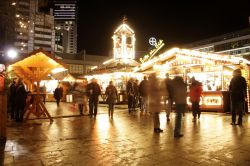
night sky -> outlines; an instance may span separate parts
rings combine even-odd
[[[190,0],[176,0],[173,2],[166,0],[130,0],[124,1],[118,0],[114,1],[108,0],[93,0],[89,1],[85,0],[79,0],[78,9],[78,51],[85,49],[87,54],[106,55],[112,50],[112,36],[115,29],[122,23],[122,19],[125,14],[128,19],[128,23],[132,29],[134,29],[136,37],[136,51],[147,51],[149,47],[148,40],[151,37],[155,37],[158,39],[163,39],[166,45],[165,48],[174,46],[178,46],[192,42],[243,29],[249,27],[250,5],[250,0],[230,0],[226,1],[220,0],[215,1],[211,0],[210,1],[202,0],[198,1]]]

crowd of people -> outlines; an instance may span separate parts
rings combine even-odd
[[[197,80],[193,77],[189,80],[190,84],[189,85],[185,83],[182,77],[176,76],[172,79],[169,78],[169,74],[166,72],[166,78],[162,81],[158,80],[155,74],[152,74],[147,78],[146,75],[139,85],[132,77],[128,82],[127,85],[128,107],[129,114],[136,109],[139,104],[141,112],[146,114],[151,113],[153,114],[154,126],[154,132],[159,133],[164,131],[160,128],[159,112],[165,111],[166,115],[167,121],[170,121],[170,114],[175,106],[176,117],[175,115],[175,122],[174,137],[182,137],[183,135],[181,132],[181,122],[182,116],[187,108],[187,90],[189,87],[189,101],[191,104],[191,109],[193,117],[193,122],[200,118],[201,113],[200,104],[202,97],[202,83]],[[245,78],[242,75],[240,69],[236,69],[233,73],[233,77],[230,83],[229,89],[231,106],[232,118],[232,125],[242,125],[242,118],[244,111],[245,102],[247,99],[247,86]],[[237,124],[236,122],[236,118],[237,114],[239,115]]]
[[[152,114],[154,123],[154,133],[160,133],[164,131],[160,127],[159,113],[165,110],[167,121],[170,121],[170,114],[174,107],[176,113],[175,120],[174,137],[182,137],[181,128],[181,121],[185,111],[187,108],[187,90],[189,85],[189,101],[192,105],[191,108],[194,122],[198,119],[200,119],[201,112],[200,107],[200,103],[203,89],[202,88],[202,84],[193,77],[190,79],[190,85],[186,84],[181,76],[176,76],[172,79],[169,78],[169,74],[167,72],[166,77],[163,81],[158,79],[155,73],[149,75],[149,77],[144,76],[143,80],[139,84],[139,81],[132,78],[128,81],[126,87],[128,103],[128,113],[134,112],[139,107],[142,114]],[[80,115],[83,115],[83,112],[87,112],[90,117],[97,117],[97,112],[99,100],[99,95],[101,95],[101,88],[96,79],[93,78],[89,84],[86,79],[79,83],[75,83],[72,90],[73,98],[78,107]],[[246,97],[247,95],[246,90],[247,86],[245,78],[241,76],[241,69],[236,69],[233,73],[233,77],[230,83],[229,89],[231,98],[232,125],[242,125],[242,119]],[[11,119],[15,119],[22,122],[26,104],[27,93],[23,81],[20,77],[18,80],[14,80],[9,89],[9,104]],[[114,106],[118,99],[118,93],[113,81],[110,81],[105,91],[106,98],[106,102],[108,105],[108,115],[113,120]],[[63,90],[59,83],[53,94],[58,107],[60,106],[60,102],[63,96]],[[237,112],[239,116],[237,124],[236,122],[236,118]]]
[[[22,122],[23,120],[24,110],[25,112],[26,101],[28,93],[25,88],[24,83],[22,78],[17,78],[19,79],[14,79],[9,88],[9,97],[8,106],[10,111],[11,119],[15,119],[18,122]]]

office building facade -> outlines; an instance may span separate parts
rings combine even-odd
[[[68,53],[73,54],[77,53],[77,1],[75,0],[67,1],[63,1],[55,0],[54,2],[54,6],[53,10],[55,21],[56,39],[55,44],[56,42],[56,47],[61,46],[62,46],[63,50],[61,51],[64,53]],[[60,50],[57,51],[60,52]]]
[[[54,23],[54,19],[52,11],[45,13],[39,11],[39,2],[43,0],[18,0],[13,2],[11,1],[5,1],[8,2],[4,5],[9,6],[13,9],[10,14],[13,19],[11,27],[15,27],[13,32],[7,30],[3,33],[13,33],[14,38],[6,40],[12,40],[11,47],[14,47],[19,54],[20,55],[26,54],[36,49],[41,48],[48,52],[52,54],[54,53],[55,39]]]
[[[204,52],[212,52],[220,54],[224,54],[236,56],[240,56],[245,58],[250,59],[250,28],[249,28],[230,33],[215,37],[199,41],[185,45],[183,47],[192,49]]]

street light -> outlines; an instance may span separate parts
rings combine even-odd
[[[17,51],[16,51],[12,49],[7,51],[7,55],[8,57],[13,59],[17,57]]]

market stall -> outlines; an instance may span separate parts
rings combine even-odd
[[[126,85],[129,78],[133,77],[139,80],[143,77],[141,73],[134,73],[133,68],[140,65],[135,59],[135,35],[134,31],[130,28],[126,22],[126,18],[124,18],[122,24],[114,31],[113,40],[113,58],[105,62],[100,66],[93,68],[91,72],[90,71],[86,77],[89,81],[93,78],[97,79],[102,89],[102,94],[100,97],[100,102],[104,102],[106,97],[104,96],[105,90],[109,83],[109,81],[113,81],[118,91],[119,95],[118,102],[121,103],[126,103]]]
[[[242,69],[243,75],[248,81],[249,86],[249,61],[240,57],[231,56],[208,53],[191,50],[177,48],[173,48],[143,63],[138,67],[134,68],[134,72],[140,72],[146,74],[153,72],[157,72],[158,76],[161,78],[165,78],[165,73],[169,73],[172,78],[177,75],[182,76],[187,84],[190,84],[190,80],[193,76],[194,78],[202,83],[204,92],[202,96],[201,103],[201,110],[207,110],[223,112],[228,112],[230,108],[230,101],[228,89],[229,84],[232,77],[232,73],[234,69],[240,68]],[[189,101],[189,99],[186,100]]]
[[[51,75],[57,73],[61,72],[65,72],[67,69],[65,64],[54,58],[48,53],[40,49],[33,52],[26,56],[21,60],[17,62],[14,63],[8,67],[8,71],[14,71],[14,72],[18,77],[23,78],[24,81],[26,86],[26,89],[30,91],[29,95],[29,99],[31,99],[27,101],[27,104],[24,119],[28,119],[31,114],[35,115],[37,117],[44,116],[50,119],[50,121],[53,121],[49,113],[43,103],[41,98],[42,96],[48,94],[45,92],[40,92],[40,84],[42,80],[46,80],[50,79]]]

